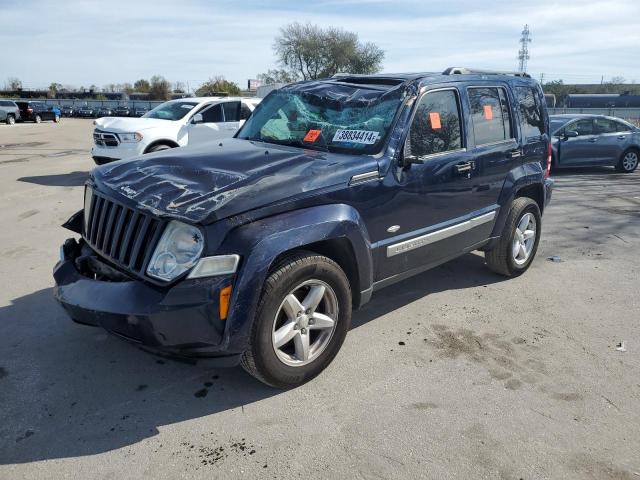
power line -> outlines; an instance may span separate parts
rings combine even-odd
[[[521,46],[518,52],[518,56],[519,64],[518,71],[526,72],[527,68],[527,62],[530,58],[528,47],[528,44],[532,41],[530,37],[530,31],[528,25],[529,24],[525,24],[523,31],[521,33],[521,37],[519,42]]]

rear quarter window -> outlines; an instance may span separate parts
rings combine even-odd
[[[523,137],[527,140],[538,140],[545,132],[544,120],[540,101],[537,90],[531,87],[515,87],[514,92],[516,99],[519,113],[521,121],[521,125]]]

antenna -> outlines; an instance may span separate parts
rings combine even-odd
[[[530,58],[528,47],[528,45],[532,40],[530,36],[530,31],[528,25],[529,24],[525,24],[523,31],[521,32],[521,36],[519,42],[521,46],[518,52],[518,56],[519,64],[518,70],[522,72],[526,72],[527,68],[527,62]]]

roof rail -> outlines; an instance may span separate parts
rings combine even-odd
[[[458,74],[467,75],[471,74],[488,75],[512,75],[514,76],[530,78],[529,74],[525,72],[511,71],[502,71],[484,70],[471,68],[461,67],[448,67],[443,73],[443,75],[451,75]]]

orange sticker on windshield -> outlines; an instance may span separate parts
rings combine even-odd
[[[492,108],[490,105],[486,105],[482,108],[484,108],[484,116],[486,120],[492,120],[493,118],[493,113]]]
[[[303,140],[305,142],[312,143],[316,141],[321,134],[321,130],[313,129],[312,129],[308,131]]]
[[[441,129],[441,123],[440,114],[437,112],[431,112],[430,111],[429,116],[431,127],[433,129]]]

